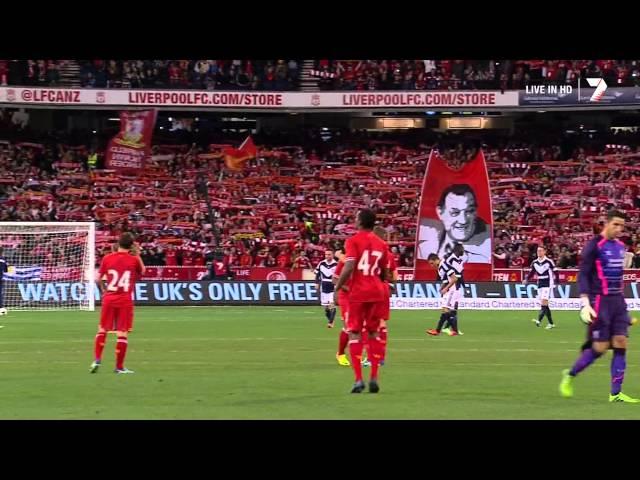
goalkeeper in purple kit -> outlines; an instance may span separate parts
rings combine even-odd
[[[614,210],[608,213],[605,226],[601,234],[588,241],[582,252],[578,280],[579,292],[582,303],[580,317],[588,326],[588,338],[579,358],[571,369],[564,371],[560,389],[561,396],[569,398],[573,396],[573,379],[612,347],[613,357],[611,363],[611,387],[609,402],[640,403],[640,399],[630,397],[621,391],[626,365],[626,353],[628,328],[631,323],[624,296],[623,273],[623,264],[626,248],[624,244],[617,239],[624,227],[625,217],[624,213]]]

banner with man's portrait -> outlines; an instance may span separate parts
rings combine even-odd
[[[483,152],[479,150],[476,156],[459,169],[453,170],[440,155],[437,150],[431,150],[423,184],[417,229],[414,280],[434,280],[437,272],[427,263],[428,256],[434,252],[441,260],[450,253],[455,243],[461,243],[465,251],[464,279],[476,281],[492,281],[492,241],[493,223],[490,185]]]

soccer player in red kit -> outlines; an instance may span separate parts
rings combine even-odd
[[[358,213],[356,224],[359,232],[346,241],[345,263],[337,283],[335,297],[343,289],[347,281],[351,279],[351,286],[349,290],[349,307],[347,321],[351,362],[355,375],[355,383],[350,393],[361,393],[365,388],[362,376],[361,360],[363,347],[361,332],[364,326],[368,332],[368,345],[371,368],[369,393],[379,392],[378,377],[379,363],[381,356],[381,346],[378,340],[379,319],[375,310],[381,308],[379,303],[386,301],[383,280],[389,278],[388,269],[388,247],[385,242],[372,233],[377,218],[373,210],[365,209]]]
[[[393,287],[398,278],[397,264],[394,256],[389,249],[387,256],[388,258],[388,263],[387,267],[391,277],[389,280],[384,282],[386,301],[380,304],[381,308],[379,313],[380,321],[380,327],[378,336],[382,349],[380,363],[380,365],[384,365],[386,355],[387,337],[387,322],[390,317],[390,299]],[[374,234],[386,242],[388,237],[387,231],[381,226],[376,226],[373,231]]]
[[[128,334],[131,330],[133,325],[133,305],[132,294],[136,280],[144,273],[145,267],[139,255],[138,247],[134,243],[134,236],[129,233],[123,233],[119,239],[117,251],[104,257],[100,266],[98,282],[102,299],[100,322],[95,340],[95,359],[91,366],[90,373],[96,373],[101,365],[102,357],[108,331],[117,333],[116,356],[116,373],[121,374],[135,373],[123,367],[126,354],[128,341]]]

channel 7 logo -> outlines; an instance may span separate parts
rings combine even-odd
[[[604,79],[600,78],[586,78],[587,81],[590,87],[595,87],[595,90],[588,101],[592,102],[600,102],[604,94],[608,87]]]

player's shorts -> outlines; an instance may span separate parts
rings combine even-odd
[[[128,332],[132,330],[133,324],[133,309],[134,307],[132,302],[124,302],[120,299],[110,300],[109,296],[104,296],[102,304],[100,318],[100,327],[108,332],[123,331]]]
[[[377,303],[375,314],[380,320],[388,321],[390,317],[390,299],[385,300]]]
[[[446,308],[450,310],[455,309],[455,305],[457,302],[460,295],[458,289],[459,288],[452,287],[441,297],[440,302],[440,308]]]
[[[390,317],[390,288],[388,283],[384,283],[384,300],[378,303],[375,311],[375,315],[381,320],[388,321]]]
[[[545,300],[549,300],[552,296],[552,289],[549,287],[539,287],[538,290],[538,294],[537,299],[540,301]]]
[[[628,330],[630,323],[630,318],[627,309],[627,305],[623,295],[612,295],[608,296],[602,295],[590,296],[591,307],[596,311],[596,318],[589,326],[589,338],[593,341],[609,341],[614,336],[628,336]]]
[[[338,295],[338,299],[337,297],[338,302],[337,306],[339,306],[340,307],[341,317],[344,323],[346,324],[347,319],[348,305],[349,305],[348,300],[348,296],[345,295],[345,292],[339,292]]]
[[[332,304],[333,304],[334,298],[334,293],[327,293],[321,292],[320,295],[321,305],[324,306],[328,306]]]
[[[380,309],[379,302],[350,302],[349,304],[346,323],[347,325],[347,330],[351,332],[362,332],[363,327],[370,332],[377,332],[380,325],[380,317],[376,314]]]
[[[454,309],[464,298],[464,288],[460,287],[459,286],[456,290],[454,306]]]

